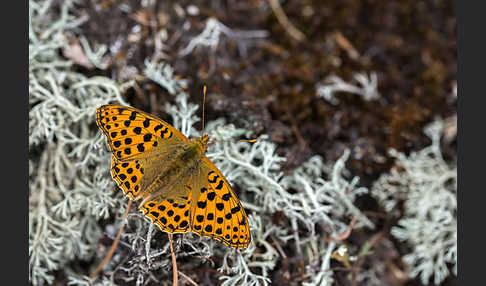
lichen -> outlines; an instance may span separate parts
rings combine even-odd
[[[340,92],[344,92],[359,95],[364,101],[369,101],[379,99],[380,95],[377,89],[378,83],[378,78],[376,73],[372,72],[368,77],[366,73],[355,73],[353,76],[353,80],[357,83],[355,84],[347,83],[342,79],[338,76],[332,75],[326,78],[323,82],[318,84],[316,88],[318,96],[322,97],[328,102],[334,105],[338,105],[340,101],[336,98],[336,94]]]
[[[52,19],[51,1],[29,1],[29,186],[29,279],[34,285],[51,284],[54,278],[51,271],[65,268],[70,261],[77,259],[87,260],[92,257],[98,241],[102,234],[98,221],[109,217],[120,204],[120,196],[113,193],[113,183],[108,172],[109,156],[101,147],[102,137],[93,127],[94,119],[93,114],[98,106],[113,101],[124,102],[120,94],[120,86],[108,79],[98,77],[88,78],[81,74],[73,71],[71,62],[60,56],[59,50],[68,43],[67,38],[71,31],[86,19],[73,17],[68,11],[72,4],[70,0],[63,3],[59,19]]]
[[[420,276],[421,282],[427,285],[431,277],[436,285],[442,282],[449,274],[449,263],[452,267],[452,272],[457,276],[457,163],[447,163],[442,156],[441,145],[441,140],[444,130],[444,121],[438,120],[425,127],[425,134],[431,139],[432,143],[423,149],[407,155],[390,149],[390,155],[396,159],[395,164],[388,174],[382,175],[375,183],[371,193],[376,196],[385,209],[397,217],[401,217],[397,226],[393,227],[391,233],[398,239],[407,243],[411,248],[411,252],[405,255],[403,259],[412,267],[411,277]],[[404,202],[404,209],[402,214],[398,208],[399,202]]]

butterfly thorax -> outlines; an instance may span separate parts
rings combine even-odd
[[[202,159],[206,152],[209,139],[209,135],[203,135],[205,136],[195,138],[184,144],[180,152],[176,156],[174,164],[183,168],[185,167],[190,168],[194,167],[198,167]]]
[[[184,186],[180,186],[181,178],[189,178],[193,176],[198,176],[197,171],[199,170],[201,162],[206,152],[209,139],[208,134],[185,142],[174,149],[171,156],[164,155],[156,159],[147,160],[143,165],[154,165],[148,168],[158,170],[151,176],[146,176],[146,180],[142,181],[142,192],[140,198],[144,197],[144,201],[151,200],[160,201],[166,199],[171,199],[175,201],[180,201],[187,200],[188,195],[192,190],[188,187]]]

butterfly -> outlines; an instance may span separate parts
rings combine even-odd
[[[173,233],[185,233],[190,231],[219,240],[231,248],[239,249],[248,247],[251,241],[251,236],[247,216],[239,200],[221,171],[205,156],[209,139],[207,134],[190,140],[174,127],[159,118],[134,108],[120,105],[103,105],[96,110],[96,123],[105,135],[112,154],[111,167],[111,175],[126,196],[135,201],[140,200],[139,209],[164,232]]]

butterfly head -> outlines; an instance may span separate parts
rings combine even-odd
[[[203,154],[205,154],[206,153],[209,139],[209,135],[206,134],[196,139],[198,143],[198,144],[202,150]]]

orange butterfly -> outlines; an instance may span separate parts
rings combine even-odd
[[[165,233],[184,233],[190,231],[217,239],[233,249],[246,248],[250,244],[251,236],[247,216],[241,204],[223,174],[205,155],[209,139],[207,135],[190,140],[168,123],[156,117],[135,108],[118,105],[103,105],[96,110],[96,123],[105,135],[112,154],[111,174],[118,185],[131,200],[143,199],[138,208]]]

